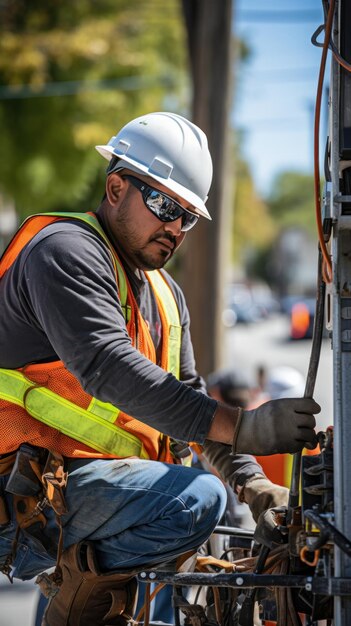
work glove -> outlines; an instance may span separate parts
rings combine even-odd
[[[268,509],[280,507],[285,507],[288,505],[289,491],[287,488],[273,483],[266,477],[262,475],[254,475],[253,477],[249,478],[241,489],[238,496],[239,501],[247,503],[251,511],[253,517],[256,522],[258,522],[260,515]]]
[[[204,454],[206,459],[238,496],[239,501],[247,503],[256,522],[261,513],[270,508],[284,506],[288,505],[289,490],[286,488],[273,483],[264,475],[262,468],[253,457],[246,455],[240,455],[233,457],[230,446],[216,442],[206,440],[204,448]],[[246,480],[242,487],[242,479],[243,473],[251,472],[251,476]]]
[[[314,430],[316,423],[313,413],[320,413],[320,406],[311,398],[283,398],[267,402],[252,410],[241,410],[233,440],[233,454],[242,453],[257,455],[269,455],[277,453],[294,453],[300,451],[305,447],[312,450],[318,445],[317,435]]]
[[[286,525],[287,507],[282,506],[269,509],[261,513],[258,519],[256,528],[254,534],[254,541],[271,549],[278,545],[287,543],[288,537],[288,529]]]

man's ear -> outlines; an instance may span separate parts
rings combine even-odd
[[[110,205],[115,206],[119,203],[121,197],[125,192],[128,186],[126,180],[117,172],[111,174],[107,177],[106,184],[106,195]]]

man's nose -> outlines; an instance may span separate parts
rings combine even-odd
[[[180,216],[179,218],[171,222],[165,222],[164,225],[164,230],[174,236],[178,236],[181,234],[182,222],[182,217]]]

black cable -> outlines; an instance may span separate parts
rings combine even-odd
[[[246,591],[245,596],[239,615],[239,626],[252,626],[254,619],[254,609],[256,597],[257,589],[251,588]],[[260,574],[263,572],[266,561],[270,551],[269,547],[262,545],[259,554],[257,562],[255,569],[253,573],[256,574]]]
[[[313,397],[319,362],[322,342],[324,322],[325,286],[322,276],[322,265],[323,257],[319,248],[318,259],[318,268],[317,293],[311,351],[307,376],[304,397]],[[299,504],[301,464],[302,452],[294,453],[291,479],[291,483],[289,495],[289,501],[288,524],[291,520],[292,512]]]
[[[325,22],[318,27],[311,37],[311,41],[314,46],[319,47],[323,47],[324,43],[318,41],[318,37],[325,29],[327,16],[329,8],[329,3],[324,0],[322,4],[324,12]],[[341,55],[332,37],[330,39],[328,47],[332,52],[334,56],[337,61],[343,68],[349,72],[351,72],[351,64],[343,57]]]

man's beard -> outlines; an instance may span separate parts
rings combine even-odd
[[[134,229],[130,219],[129,212],[130,191],[128,190],[127,194],[119,209],[118,213],[114,221],[113,232],[116,246],[120,251],[127,262],[132,265],[141,270],[149,270],[160,269],[170,260],[177,246],[177,240],[171,233],[165,232],[160,223],[160,231],[155,233],[146,241],[140,242],[142,235],[138,230]],[[162,242],[170,242],[170,249],[162,248]],[[161,244],[156,252],[156,247],[159,240]]]
[[[138,264],[138,268],[146,271],[158,269],[162,268],[170,259],[172,255],[165,250],[160,251],[158,259],[155,258],[155,256],[142,249],[134,251],[134,256],[137,260]]]
[[[119,249],[121,249],[123,256],[138,269],[147,271],[161,268],[170,260],[176,248],[176,239],[170,234],[162,231],[153,236],[140,247],[140,242],[138,233],[131,228],[128,216],[122,210],[115,225],[118,227],[119,235],[116,242]],[[172,245],[173,249],[162,249],[160,246],[157,252],[152,250],[152,246],[156,248],[158,240],[168,240]]]

